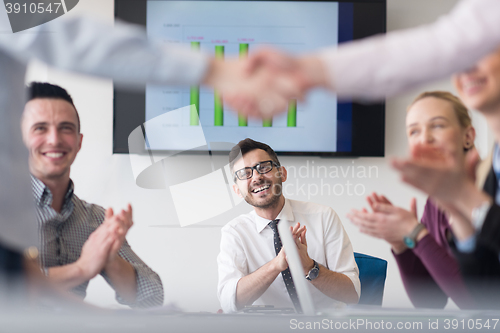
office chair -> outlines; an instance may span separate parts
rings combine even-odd
[[[354,257],[359,269],[359,275],[361,286],[361,295],[358,304],[373,305],[382,305],[383,295],[387,271],[387,261],[383,259],[359,253],[354,252]]]

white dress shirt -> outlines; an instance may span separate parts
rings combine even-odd
[[[62,17],[26,31],[13,34],[8,19],[5,6],[0,6],[0,210],[0,241],[11,248],[19,249],[38,244],[38,233],[28,167],[28,152],[21,140],[20,121],[26,98],[26,90],[24,82],[27,64],[30,59],[36,58],[58,68],[110,78],[127,85],[143,85],[147,82],[166,84],[193,84],[201,80],[208,66],[208,59],[204,54],[194,53],[187,49],[168,47],[161,43],[149,41],[144,30],[139,28],[117,23],[113,26],[89,18],[73,17],[66,19]]]
[[[243,277],[252,273],[271,260],[276,256],[274,245],[274,231],[268,226],[269,220],[262,218],[253,211],[236,218],[222,228],[221,251],[217,259],[219,276],[218,289],[218,295],[223,311],[228,313],[237,311],[236,304],[236,288],[239,280]],[[352,246],[339,218],[335,211],[329,207],[307,202],[286,199],[285,204],[277,219],[285,219],[294,223],[299,222],[307,228],[306,236],[308,255],[320,264],[335,272],[342,273],[350,278],[359,296],[360,294],[359,272],[354,258]],[[264,293],[253,304],[258,305],[273,305],[277,307],[294,307],[282,278],[281,273]],[[331,299],[313,286],[311,290],[316,309],[322,309],[343,306],[344,303]]]
[[[331,83],[340,98],[355,97],[369,99],[382,99],[431,80],[444,78],[456,72],[464,70],[472,66],[480,59],[500,46],[500,0],[463,0],[448,14],[432,24],[402,31],[397,31],[382,35],[324,50],[320,54],[328,69]]]

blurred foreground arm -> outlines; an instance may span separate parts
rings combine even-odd
[[[444,153],[432,147],[422,145],[415,148],[412,152],[412,157],[406,160],[393,160],[392,165],[400,172],[403,181],[423,191],[438,201],[441,206],[452,215],[454,223],[452,225],[453,231],[459,242],[473,236],[475,232],[471,219],[474,209],[480,206],[484,203],[492,203],[491,197],[476,187],[473,179],[469,176],[474,173],[470,170],[475,170],[478,160],[477,151],[472,154],[468,154],[465,168],[462,163],[455,160],[453,156]]]
[[[296,58],[281,52],[266,50],[256,53],[250,57],[251,69],[265,68],[295,86],[300,91],[294,98],[301,98],[312,87],[325,87],[335,92],[340,99],[362,99],[381,100],[387,97],[404,91],[429,81],[449,76],[456,72],[464,70],[473,65],[484,56],[496,49],[500,43],[500,32],[497,28],[497,24],[500,20],[500,3],[496,0],[463,0],[448,14],[432,24],[402,31],[397,31],[386,34],[327,48],[309,56]],[[247,113],[256,115],[258,111],[265,117],[285,110],[277,109],[252,107],[252,111],[243,110]],[[238,105],[245,105],[240,101],[230,101]]]
[[[464,70],[473,65],[484,56],[495,50],[500,43],[500,30],[496,29],[500,18],[500,2],[496,0],[462,0],[452,11],[432,24],[402,31],[391,32],[385,35],[372,37],[367,39],[341,45],[337,48],[326,49],[318,54],[328,67],[329,84],[341,98],[381,99],[393,95],[429,81],[447,77],[456,72]]]

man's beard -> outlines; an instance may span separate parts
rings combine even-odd
[[[250,190],[248,195],[244,198],[247,203],[254,207],[255,207],[263,209],[267,209],[276,207],[279,203],[279,200],[282,194],[282,182],[280,181],[280,182],[275,184],[270,187],[271,193],[271,194],[265,201],[258,203],[253,201],[255,200],[251,197],[251,192]],[[260,185],[260,186],[265,185],[267,184],[265,183]]]

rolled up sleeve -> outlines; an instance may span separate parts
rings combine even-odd
[[[163,306],[164,294],[162,283],[160,277],[139,258],[131,248],[129,244],[125,240],[125,242],[119,252],[119,256],[128,262],[134,269],[136,273],[137,293],[136,300],[133,302],[128,302],[116,293],[116,300],[121,304],[127,305],[133,308],[145,308],[159,306]],[[107,282],[111,285],[111,282],[105,273],[101,273]]]

